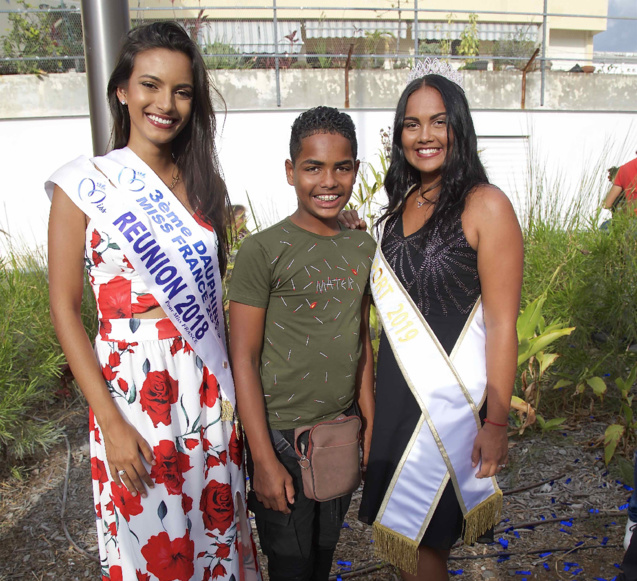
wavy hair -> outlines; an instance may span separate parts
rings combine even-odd
[[[221,173],[215,146],[216,118],[210,95],[211,86],[203,59],[196,44],[182,27],[173,21],[155,22],[132,29],[125,39],[107,88],[108,101],[113,120],[111,141],[114,148],[121,148],[127,145],[130,135],[130,119],[127,107],[122,105],[117,97],[117,89],[127,85],[132,74],[136,56],[145,51],[160,48],[180,52],[188,56],[191,62],[193,79],[193,95],[191,116],[188,123],[172,142],[172,153],[181,178],[185,186],[189,203],[214,229],[219,240],[219,257],[221,273],[225,273],[227,263],[228,227],[230,223],[229,202],[227,188]]]
[[[458,85],[439,75],[430,74],[413,81],[405,88],[398,102],[395,115],[390,165],[388,169],[384,184],[388,197],[388,202],[380,221],[401,211],[407,192],[413,187],[421,183],[420,173],[407,162],[402,145],[402,133],[407,103],[410,96],[422,87],[431,87],[439,92],[446,110],[448,142],[451,146],[441,167],[440,184],[440,193],[436,201],[433,212],[423,230],[423,239],[436,227],[461,214],[464,209],[467,196],[476,185],[489,183],[485,170],[478,156],[477,139],[467,100],[462,89]]]

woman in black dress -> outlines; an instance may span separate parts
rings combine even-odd
[[[466,441],[466,449],[477,478],[491,478],[505,467],[508,449],[506,427],[517,362],[516,320],[519,308],[523,261],[523,244],[519,224],[507,196],[489,183],[477,151],[477,140],[465,94],[457,84],[438,74],[429,74],[412,81],[402,93],[395,115],[391,162],[385,182],[389,203],[380,221],[383,228],[381,246],[386,262],[429,326],[446,354],[450,355],[479,299],[483,302],[486,361],[486,402],[481,407],[482,426],[473,441]],[[378,360],[376,390],[376,412],[367,475],[359,517],[371,525],[375,520],[405,451],[423,413],[404,377],[386,333],[382,335]],[[451,479],[435,501],[418,548],[417,575],[402,570],[403,579],[436,581],[448,579],[447,564],[450,549],[463,532],[463,514]],[[342,218],[350,227],[359,227],[358,216],[347,213]],[[422,499],[416,490],[410,500],[415,507]],[[422,466],[421,479],[428,479],[428,466]],[[428,378],[427,362],[423,360],[422,377]]]

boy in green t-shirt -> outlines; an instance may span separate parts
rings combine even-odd
[[[304,497],[300,467],[294,458],[274,451],[270,430],[277,430],[293,446],[293,429],[333,419],[357,404],[362,420],[363,467],[367,459],[373,421],[373,358],[368,324],[370,299],[368,279],[375,248],[374,240],[363,231],[342,229],[337,218],[351,196],[358,169],[356,131],[350,116],[330,107],[318,107],[301,114],[293,124],[290,145],[290,159],[285,162],[288,183],[295,188],[299,208],[287,219],[245,240],[237,256],[229,292],[231,350],[238,408],[249,446],[248,466],[252,488],[248,502],[255,515],[262,549],[267,556],[270,581],[297,580],[327,581],[333,556],[351,494],[328,502],[317,502]]]

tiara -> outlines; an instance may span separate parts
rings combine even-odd
[[[428,74],[436,74],[444,77],[453,82],[464,90],[462,74],[456,70],[448,63],[437,58],[426,57],[425,60],[417,61],[409,73],[407,80],[407,84]]]

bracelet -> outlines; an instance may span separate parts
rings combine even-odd
[[[495,426],[500,427],[508,427],[508,424],[504,424],[498,423],[492,421],[487,418],[485,418],[484,421],[484,423],[488,423]]]

